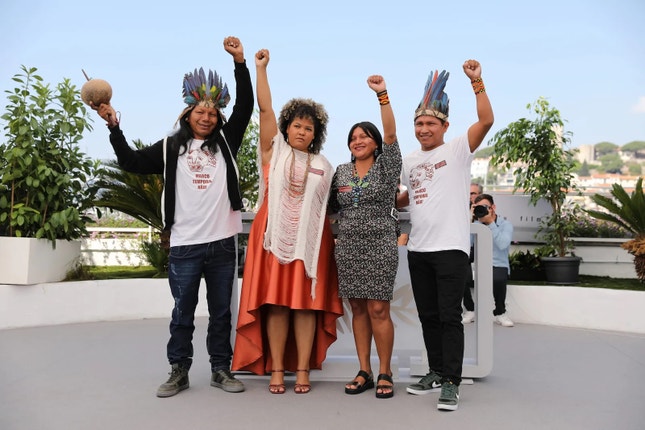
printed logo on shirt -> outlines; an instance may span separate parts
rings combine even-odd
[[[207,149],[198,148],[194,149],[189,149],[187,156],[187,163],[190,171],[194,173],[193,184],[199,189],[206,189],[211,182],[212,184],[212,176],[208,173],[203,173],[206,168],[209,167],[215,168],[217,164],[216,156]]]
[[[428,197],[427,186],[424,186],[424,182],[431,182],[437,169],[441,168],[447,165],[447,161],[443,160],[435,164],[429,163],[425,163],[418,165],[411,170],[409,177],[409,182],[412,190],[411,197],[415,204],[422,204],[427,197]]]

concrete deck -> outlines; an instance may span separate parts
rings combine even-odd
[[[401,372],[395,382],[395,397],[387,400],[376,399],[372,390],[354,397],[343,394],[343,383],[354,375],[348,374],[342,381],[327,377],[324,370],[312,372],[313,390],[308,395],[297,395],[292,392],[293,376],[288,377],[286,395],[271,395],[267,390],[268,378],[242,374],[247,390],[239,394],[230,394],[209,386],[210,370],[204,344],[206,319],[199,317],[195,337],[195,360],[190,374],[191,388],[172,398],[160,399],[154,396],[158,385],[166,379],[169,368],[165,359],[168,319],[155,319],[74,324],[0,330],[0,430],[147,429],[329,429],[352,428],[395,429],[438,428],[473,429],[612,429],[641,430],[645,428],[645,335],[517,323],[514,328],[494,327],[494,366],[489,376],[462,386],[459,411],[442,413],[436,409],[437,394],[417,396],[407,394],[404,387],[413,379]]]

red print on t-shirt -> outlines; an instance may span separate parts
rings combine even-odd
[[[447,165],[447,161],[443,160],[435,164],[425,163],[418,165],[411,170],[409,178],[409,182],[412,189],[412,199],[416,205],[421,204],[428,197],[427,186],[422,185],[425,182],[430,182],[433,178],[436,170]]]
[[[215,167],[217,163],[215,155],[208,150],[199,148],[193,150],[189,150],[187,157],[187,160],[190,171],[194,173],[193,184],[196,185],[197,189],[206,189],[207,187],[212,181],[211,175],[207,173],[202,173],[207,165]]]

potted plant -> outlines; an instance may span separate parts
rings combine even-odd
[[[94,190],[90,185],[99,165],[79,150],[79,142],[84,131],[91,129],[86,110],[80,98],[80,91],[66,78],[53,89],[36,73],[37,69],[22,66],[22,73],[16,74],[12,79],[20,85],[8,92],[8,103],[1,117],[5,123],[4,139],[0,144],[0,235],[13,240],[2,245],[3,260],[12,266],[0,271],[0,283],[34,283],[60,280],[70,267],[64,267],[39,253],[46,244],[52,251],[62,246],[76,253],[75,260],[80,256],[80,242],[76,241],[69,248],[65,242],[78,239],[86,233],[85,223],[90,219],[84,213],[93,206]],[[26,269],[15,264],[29,260],[18,255],[21,248],[38,259],[39,269],[51,268],[53,272],[30,276]],[[25,246],[22,238],[31,238],[30,244]]]
[[[540,257],[538,253],[533,253],[529,250],[524,251],[518,250],[509,254],[510,273],[509,280],[520,281],[545,281],[545,276]]]
[[[536,116],[534,120],[522,118],[496,133],[491,140],[493,147],[492,164],[502,166],[507,170],[514,169],[515,181],[513,192],[520,190],[530,196],[531,203],[535,205],[540,199],[545,199],[550,205],[552,210],[551,214],[543,218],[536,236],[545,243],[544,249],[549,256],[540,257],[545,268],[547,282],[556,283],[574,283],[578,281],[580,258],[571,255],[572,243],[569,236],[574,228],[579,209],[577,205],[567,205],[567,193],[578,190],[574,182],[574,171],[575,163],[572,151],[564,148],[570,141],[570,132],[564,131],[564,122],[558,110],[551,107],[546,99],[541,97],[533,104],[526,105]]]
[[[634,263],[637,276],[641,282],[645,282],[645,199],[642,185],[643,179],[641,176],[637,182],[634,191],[629,195],[620,184],[613,184],[611,193],[612,198],[598,194],[591,196],[592,201],[600,207],[605,209],[605,212],[594,210],[585,210],[589,215],[595,218],[612,223],[628,231],[634,235],[634,238],[622,244],[621,247],[627,250],[630,254],[634,255]]]

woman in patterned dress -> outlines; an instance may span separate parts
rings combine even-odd
[[[343,314],[342,303],[338,295],[337,271],[333,255],[334,244],[327,212],[328,201],[333,170],[332,166],[320,152],[325,139],[328,116],[322,105],[308,99],[292,99],[283,107],[277,120],[273,108],[267,73],[269,50],[263,49],[256,54],[257,96],[260,117],[258,146],[263,180],[260,185],[261,204],[252,224],[241,292],[237,331],[232,369],[250,371],[260,375],[271,371],[269,390],[273,395],[285,393],[284,371],[296,372],[295,393],[304,394],[310,391],[309,369],[321,369],[328,348],[336,339],[336,320]]]
[[[369,122],[356,123],[349,131],[348,146],[351,152],[351,162],[338,166],[333,180],[331,201],[332,209],[341,213],[335,253],[339,276],[339,295],[348,300],[352,311],[352,325],[360,370],[354,379],[344,386],[346,394],[357,394],[374,387],[370,358],[373,337],[379,359],[379,374],[377,379],[376,398],[388,398],[394,395],[391,366],[391,360],[394,338],[394,329],[390,314],[390,309],[398,263],[397,233],[398,227],[398,214],[395,208],[395,199],[401,168],[401,152],[397,141],[395,120],[383,77],[373,74],[367,81],[369,87],[376,92],[379,101],[384,134],[383,139],[376,125]]]

